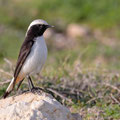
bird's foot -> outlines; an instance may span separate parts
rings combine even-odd
[[[35,94],[35,93],[40,94],[43,92],[46,92],[41,88],[37,87],[33,87],[30,91]]]

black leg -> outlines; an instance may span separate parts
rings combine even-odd
[[[29,75],[28,78],[29,89],[31,92],[33,88],[35,88],[31,78]]]
[[[32,88],[34,88],[34,85],[30,76],[29,75],[29,80],[31,84]]]
[[[17,90],[17,92],[19,88],[24,79],[22,80],[18,83]]]
[[[43,91],[45,90],[41,89],[43,88],[35,87],[30,76],[26,77],[28,78],[29,90],[30,91],[33,93],[37,93],[40,94],[42,90]]]

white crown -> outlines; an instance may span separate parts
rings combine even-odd
[[[37,20],[32,21],[30,25],[28,26],[30,27],[37,24],[42,24],[47,25],[49,24],[45,21],[41,19],[37,19]]]

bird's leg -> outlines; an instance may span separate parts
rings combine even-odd
[[[17,90],[18,92],[18,90],[24,79],[22,80],[18,83]]]
[[[26,77],[28,78],[29,90],[32,91],[32,89],[36,88],[34,86],[34,85],[30,76]]]
[[[43,92],[43,89],[38,87],[35,87],[30,76],[28,76],[28,78],[29,90],[33,93],[40,93],[42,89]]]

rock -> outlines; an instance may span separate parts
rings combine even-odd
[[[56,33],[58,34],[54,35],[54,41],[53,45],[58,49],[64,49],[73,48],[75,46],[76,42],[75,40],[71,39],[64,35],[60,33]]]
[[[90,31],[88,27],[82,25],[76,24],[70,24],[67,28],[67,30],[66,31],[68,36],[74,38],[80,37],[84,37],[90,34]]]
[[[24,93],[24,94],[17,96],[15,96],[0,100],[0,120],[81,120],[79,119],[75,119],[77,118],[73,117],[69,110],[64,106],[62,105],[55,99],[50,95],[46,93],[42,93],[41,95],[29,93]]]

